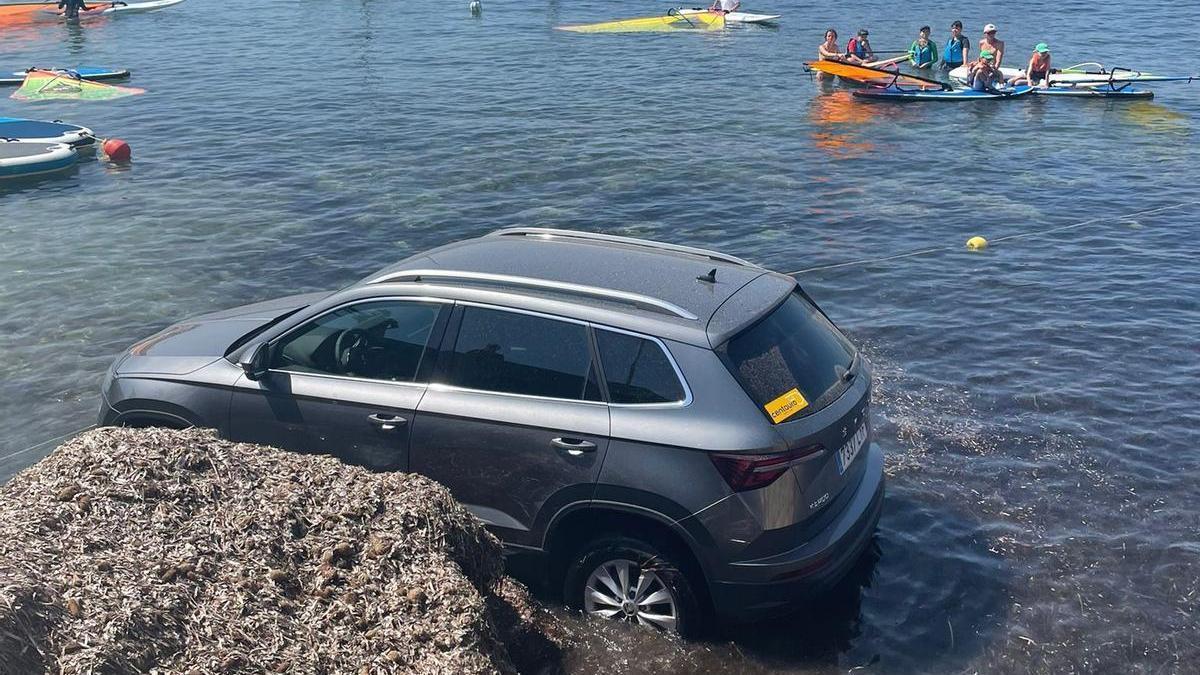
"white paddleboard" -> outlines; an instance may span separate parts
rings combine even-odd
[[[1055,72],[1050,75],[1050,84],[1071,85],[1092,85],[1110,82],[1139,82],[1164,81],[1178,78],[1167,77],[1127,70],[1118,70],[1114,72],[1099,72],[1098,64],[1080,64],[1084,66],[1095,66],[1096,72]],[[961,66],[949,71],[949,77],[955,81],[965,83],[969,72],[967,66]],[[1024,75],[1024,69],[1001,67],[1001,72],[1006,79]],[[1070,71],[1079,67],[1074,67],[1066,70]]]
[[[184,0],[149,0],[142,2],[115,2],[111,0],[107,2],[93,3],[88,5],[89,9],[79,13],[79,19],[85,19],[91,17],[117,14],[145,12],[167,8],[184,2]],[[55,10],[43,10],[42,15],[51,18],[64,18],[65,12]]]
[[[725,21],[728,23],[740,23],[747,24],[770,23],[780,19],[783,15],[771,15],[740,12],[735,11],[725,14]],[[710,11],[703,8],[692,8],[688,9],[682,8],[678,10],[681,15],[691,15]]]
[[[108,3],[112,5],[103,10],[103,14],[152,11],[169,7],[182,3],[185,0],[149,0],[145,2],[133,2],[125,4]]]

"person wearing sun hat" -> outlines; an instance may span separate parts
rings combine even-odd
[[[1005,53],[1005,43],[996,37],[997,29],[995,24],[988,23],[984,26],[983,35],[979,43],[980,50],[989,50],[993,52],[995,57],[995,65],[998,69],[1002,64]]]
[[[1027,84],[1034,86],[1048,87],[1051,68],[1051,54],[1047,43],[1041,42],[1035,46],[1029,62],[1024,73],[1009,80],[1011,84]]]

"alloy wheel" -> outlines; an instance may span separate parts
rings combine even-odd
[[[601,563],[589,576],[584,588],[584,608],[587,614],[609,619],[626,621],[651,626],[667,632],[677,632],[678,608],[673,592],[656,572],[630,560],[618,559]]]

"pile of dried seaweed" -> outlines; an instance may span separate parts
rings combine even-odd
[[[100,429],[74,439],[0,488],[0,666],[0,673],[157,671],[162,672],[419,672],[476,673],[555,668],[554,627],[518,585],[504,579],[498,542],[440,485],[413,474],[374,474],[327,457],[295,454],[266,447],[225,442],[204,431]]]

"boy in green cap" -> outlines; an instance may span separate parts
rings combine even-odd
[[[985,49],[980,52],[979,59],[971,64],[967,82],[969,88],[975,91],[995,93],[997,85],[1003,83],[1004,79],[998,67],[994,64],[995,56],[993,51]]]
[[[1014,77],[1009,82],[1014,85],[1026,84],[1045,87],[1049,87],[1049,77],[1051,70],[1051,54],[1047,44],[1043,42],[1036,45],[1030,59],[1024,74]]]

